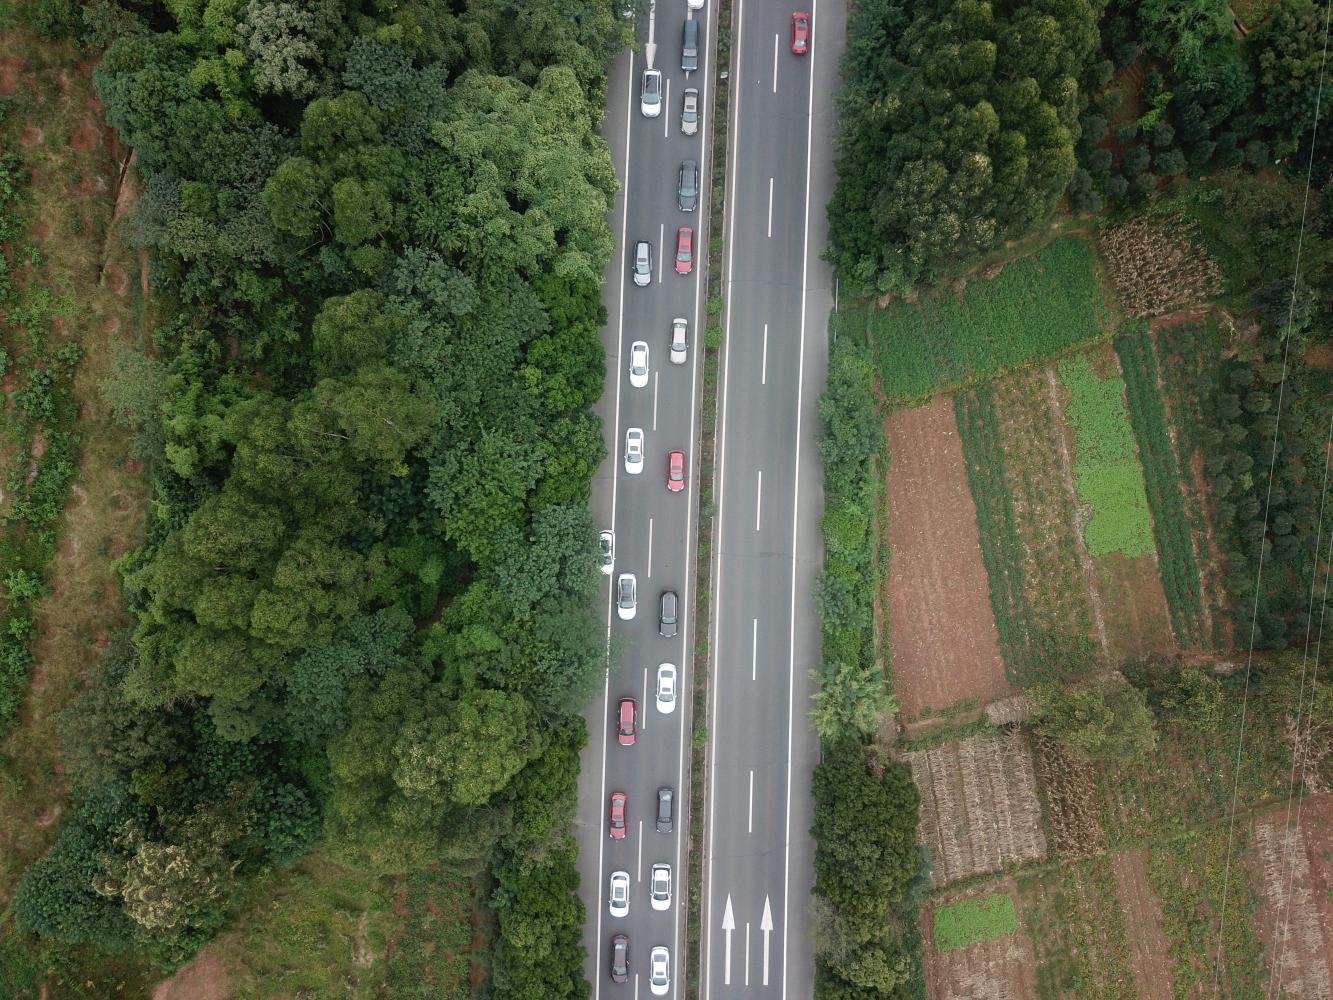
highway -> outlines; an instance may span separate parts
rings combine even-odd
[[[658,0],[651,24],[652,40],[641,53],[625,52],[611,68],[603,129],[622,185],[611,218],[618,245],[605,280],[607,388],[599,404],[609,453],[592,485],[592,508],[601,526],[615,531],[615,575],[608,577],[607,622],[611,667],[602,696],[588,709],[589,741],[581,760],[577,830],[582,897],[588,910],[585,938],[592,997],[649,997],[649,955],[655,946],[669,948],[672,997],[684,996],[679,958],[683,939],[684,837],[688,832],[684,775],[689,738],[697,510],[698,403],[702,377],[699,352],[705,293],[698,259],[706,256],[710,164],[705,162],[714,44],[712,9],[688,12],[686,0]],[[648,53],[663,76],[663,108],[659,118],[644,118],[639,107],[640,80]],[[695,212],[680,212],[676,196],[677,169],[686,158],[699,162],[702,191]],[[662,661],[677,665],[679,691],[675,712],[664,716],[653,706],[656,669]],[[618,701],[626,695],[638,700],[639,730],[634,747],[618,746],[613,718]],[[672,906],[668,911],[655,911],[648,902],[651,865],[663,862],[673,866]],[[613,606],[615,578],[626,571],[637,576],[638,606],[634,620],[620,621]],[[698,71],[681,71],[682,26],[687,15],[703,20]],[[679,594],[680,620],[677,637],[668,640],[658,635],[658,597],[665,588]],[[630,980],[621,986],[609,977],[610,942],[617,932],[630,937]],[[674,273],[675,230],[694,226],[696,265],[689,276]],[[615,918],[608,910],[608,883],[614,871],[628,872],[631,880],[629,915]],[[632,250],[641,238],[653,243],[652,281],[647,287],[636,287],[631,278]],[[627,829],[623,841],[608,837],[608,798],[614,790],[628,794]],[[632,342],[648,343],[650,366],[646,387],[631,387],[627,373]],[[631,476],[624,467],[625,433],[639,427],[645,436],[643,473]],[[695,136],[682,135],[680,113],[684,88],[698,87],[700,123]],[[656,792],[663,785],[676,792],[672,833],[655,831]],[[670,364],[668,350],[672,319],[688,320],[688,352],[685,364]],[[666,489],[667,451],[686,451],[686,489],[675,494]],[[640,39],[648,38],[648,24],[640,24]]]
[[[604,695],[588,712],[590,739],[581,764],[578,834],[592,997],[647,996],[648,952],[663,943],[672,954],[671,996],[682,996],[683,885],[702,866],[704,923],[700,953],[683,959],[699,971],[701,997],[809,997],[814,989],[809,904],[812,870],[810,777],[819,748],[806,719],[820,645],[811,592],[821,561],[822,487],[814,441],[827,357],[827,320],[835,298],[831,271],[818,257],[826,242],[825,205],[832,190],[832,104],[845,28],[845,3],[811,3],[812,47],[804,57],[789,52],[791,8],[757,0],[733,0],[723,323],[712,578],[713,679],[707,721],[710,738],[703,843],[683,858],[686,746],[694,720],[689,717],[692,572],[698,522],[693,460],[698,451],[699,354],[704,291],[695,275],[656,277],[677,225],[705,225],[708,186],[693,219],[676,211],[674,178],[681,158],[699,159],[704,179],[717,0],[693,16],[704,18],[700,71],[686,81],[679,69],[680,28],[686,0],[658,0],[654,24],[654,65],[664,70],[670,92],[662,121],[640,116],[637,90],[645,56],[627,53],[612,67],[604,127],[623,184],[613,218],[619,246],[606,280],[608,389],[601,403],[610,455],[593,486],[593,512],[617,533],[616,571],[638,574],[639,608],[634,622],[618,621],[608,595],[609,670]],[[681,700],[674,715],[663,717],[651,707],[652,672],[663,659],[681,667]],[[634,747],[617,746],[612,716],[619,697],[638,697],[645,728]],[[652,863],[672,863],[675,885],[671,912],[654,912],[647,904],[647,879]],[[665,586],[679,591],[683,614],[679,639],[657,636],[657,593]],[[631,389],[625,372],[630,343],[641,338],[651,345],[652,369],[647,389]],[[663,360],[672,316],[690,318],[690,363],[672,367]],[[635,241],[646,238],[655,245],[654,280],[646,289],[632,285],[628,259]],[[613,985],[608,974],[610,938],[620,931],[631,936],[631,982]],[[685,494],[669,494],[664,487],[665,451],[686,447],[691,477]],[[628,427],[645,428],[647,462],[643,476],[625,475],[622,444]],[[699,87],[702,119],[697,137],[679,134],[679,95],[685,85]],[[607,838],[607,796],[614,790],[629,795],[629,830],[622,842]],[[664,783],[677,790],[674,833],[653,832],[654,791]],[[632,876],[629,916],[609,916],[606,886],[616,869]],[[709,235],[696,234],[696,254],[703,256]]]

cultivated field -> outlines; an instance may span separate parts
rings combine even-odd
[[[892,552],[888,588],[888,627],[892,635],[892,659],[897,697],[904,717],[912,720],[927,710],[941,710],[961,700],[991,701],[1009,693],[987,592],[985,570],[978,542],[976,510],[969,494],[957,429],[948,399],[940,398],[924,407],[894,412],[886,423],[892,461],[887,478],[889,517],[888,540]]]
[[[1047,848],[1030,749],[1026,738],[1019,731],[976,735],[906,754],[921,793],[920,839],[928,854],[934,884],[940,886],[1046,856]]]
[[[924,913],[922,923],[925,951],[924,962],[929,996],[956,998],[960,1000],[1021,1000],[1035,995],[1036,971],[1032,944],[1021,928],[989,936],[1006,928],[996,928],[984,939],[954,947],[936,940],[943,912],[987,897],[1012,901],[1016,894],[1011,880],[1004,880],[998,883],[988,883],[982,888],[939,895]]]

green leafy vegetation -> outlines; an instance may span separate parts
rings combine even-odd
[[[935,947],[942,951],[950,950],[1006,936],[1018,930],[1018,923],[1012,896],[1005,892],[992,892],[982,897],[966,899],[933,908],[931,914]]]
[[[848,328],[864,322],[874,346],[876,371],[881,389],[894,404],[920,400],[938,391],[969,384],[1017,366],[1063,352],[1103,337],[1111,316],[1098,284],[1088,243],[1079,237],[1066,237],[1007,265],[996,278],[970,281],[961,296],[946,288],[923,293],[919,302],[894,301],[882,310],[860,305],[845,310]]]
[[[1061,745],[1066,751],[1088,760],[1104,764],[1141,764],[1150,760],[1157,744],[1157,732],[1155,720],[1143,692],[1134,687],[1114,681],[1098,681],[1076,686],[1041,685],[1029,691],[1033,704],[1033,722],[1038,732]]]
[[[75,790],[52,849],[25,872],[13,900],[14,919],[39,947],[136,953],[167,970],[188,958],[315,845],[364,878],[443,870],[467,881],[488,871],[496,942],[489,966],[494,997],[574,997],[583,994],[582,914],[570,832],[583,724],[577,713],[595,688],[602,658],[593,606],[595,530],[586,500],[603,444],[591,406],[602,390],[600,278],[614,243],[606,220],[616,180],[598,129],[604,68],[630,31],[609,5],[592,5],[577,19],[556,4],[473,3],[458,13],[424,1],[387,6],[328,0],[300,8],[257,1],[248,5],[100,5],[88,20],[44,4],[52,31],[111,41],[94,76],[109,122],[136,153],[143,186],[133,225],[154,254],[156,288],[166,316],[149,356],[123,352],[103,394],[153,472],[149,538],[120,563],[133,622],[128,636],[111,645],[96,681],[65,715],[66,775]],[[406,964],[399,989],[461,990],[467,976]],[[54,382],[32,378],[17,405],[48,420]],[[26,593],[36,582],[16,575],[6,585]]]
[[[1194,543],[1181,492],[1181,475],[1159,386],[1158,366],[1152,336],[1144,326],[1124,332],[1113,341],[1123,371],[1129,412],[1142,465],[1147,498],[1150,509],[1160,575],[1171,614],[1174,634],[1181,645],[1201,645],[1207,641],[1202,634],[1202,596],[1199,571],[1194,554]]]
[[[1102,0],[1067,0],[1042,6],[977,4],[961,0],[904,3],[897,0],[866,0],[853,6],[849,20],[840,103],[838,183],[829,207],[831,250],[844,284],[866,293],[900,292],[1028,232],[1051,212],[1075,169],[1079,76],[1096,49]]]
[[[1249,921],[1258,904],[1243,867],[1249,834],[1247,826],[1237,825],[1234,844],[1226,823],[1219,823],[1156,846],[1151,850],[1148,867],[1150,880],[1162,904],[1163,927],[1171,947],[1173,996],[1183,998],[1216,992],[1233,997],[1263,996],[1269,979],[1263,960],[1263,950]],[[1224,893],[1228,917],[1224,923],[1220,920]]]
[[[1137,456],[1124,398],[1124,382],[1119,376],[1099,377],[1087,356],[1082,355],[1062,361],[1059,366],[1060,380],[1071,395],[1067,416],[1074,433],[1074,476],[1080,500],[1092,510],[1083,534],[1089,550],[1095,556],[1117,551],[1128,556],[1148,555],[1154,551],[1143,472]]]
[[[1130,951],[1123,911],[1116,889],[1113,856],[1101,856],[1028,870],[1016,878],[1028,939],[1032,942],[1036,964],[1036,991],[1040,1000],[1063,1000],[1067,997],[1096,996],[1116,1000],[1133,1000],[1138,996],[1130,966]]]

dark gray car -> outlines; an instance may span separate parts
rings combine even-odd
[[[671,589],[661,592],[660,601],[659,630],[662,637],[672,638],[676,636],[678,624],[678,598],[676,592]]]
[[[697,162],[693,160],[684,160],[680,165],[678,173],[678,209],[683,212],[692,212],[696,210],[698,199],[699,175]]]
[[[684,72],[698,70],[700,21],[695,19],[687,19],[683,25],[681,67]]]
[[[628,981],[629,971],[629,937],[623,933],[614,935],[612,942],[610,969],[610,975],[613,982],[618,983],[624,983]]]
[[[657,808],[656,829],[658,833],[670,834],[672,830],[672,814],[673,790],[669,787],[659,787],[657,794]]]

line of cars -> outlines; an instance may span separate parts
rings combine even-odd
[[[687,158],[679,163],[676,179],[676,206],[681,213],[693,213],[699,208],[700,172],[698,161]],[[653,699],[658,714],[668,717],[675,712],[678,695],[677,665],[664,661],[657,666]],[[640,707],[633,696],[618,699],[614,721],[617,743],[622,748],[634,747],[639,737]],[[655,912],[672,910],[672,865],[661,860],[650,865],[648,885],[649,904]],[[657,119],[662,114],[665,89],[662,70],[650,66],[641,76],[640,111],[644,118]],[[671,956],[667,945],[656,945],[649,954],[647,977],[651,995],[666,996],[671,987]],[[651,349],[646,339],[630,344],[627,377],[632,390],[647,389],[652,378]],[[626,918],[630,909],[632,878],[626,869],[611,872],[608,889],[608,909],[612,918]],[[615,576],[614,601],[619,621],[632,621],[637,615],[637,577],[631,572]],[[682,27],[681,69],[687,74],[698,69],[703,20],[688,16]],[[629,836],[629,797],[625,791],[612,791],[608,803],[608,838],[624,842]],[[631,281],[638,288],[651,286],[655,264],[653,245],[647,240],[636,241],[631,259]],[[629,934],[616,932],[611,939],[609,978],[616,983],[628,983],[631,967]],[[628,427],[625,433],[624,468],[626,475],[641,475],[645,465],[646,435],[642,427]],[[658,597],[659,636],[677,639],[679,624],[679,598],[675,589],[664,589]],[[689,323],[684,317],[671,320],[667,349],[670,366],[684,366],[689,356]],[[694,270],[695,228],[685,224],[677,229],[674,262],[675,273],[688,276]],[[687,480],[687,459],[685,450],[673,448],[666,451],[665,487],[669,493],[684,493]],[[682,136],[697,136],[700,118],[699,88],[686,86],[681,97],[679,127]],[[674,788],[664,785],[656,789],[655,831],[661,835],[673,833]],[[600,568],[608,575],[614,574],[615,538],[610,531],[601,532]],[[705,6],[705,0],[687,0],[691,15]]]

